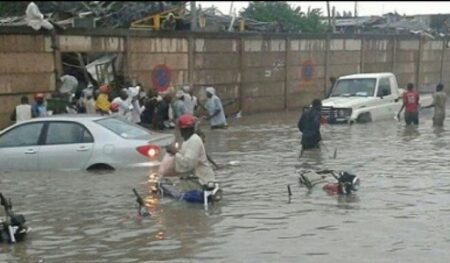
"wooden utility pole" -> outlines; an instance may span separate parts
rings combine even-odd
[[[83,74],[87,85],[91,82],[88,76],[87,69],[86,70],[86,65],[85,65],[83,57],[81,53],[77,53],[78,58],[80,67],[82,67]]]
[[[327,6],[327,10],[328,20],[329,26],[328,31],[331,32],[332,32],[331,16],[330,12],[330,8],[329,1],[326,1]]]
[[[196,31],[197,29],[197,17],[196,2],[194,1],[190,1],[191,13],[191,31]]]

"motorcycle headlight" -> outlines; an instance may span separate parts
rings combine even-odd
[[[360,184],[360,179],[356,176],[346,172],[341,172],[340,171],[338,180],[341,187],[341,190],[343,194],[350,194],[351,192],[355,192],[359,190]]]
[[[355,176],[352,182],[351,187],[353,191],[358,191],[360,186],[360,179],[356,176]]]

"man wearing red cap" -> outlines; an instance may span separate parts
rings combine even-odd
[[[32,116],[35,117],[45,117],[48,115],[47,112],[47,107],[45,101],[44,94],[42,93],[37,93],[34,95],[34,99],[35,101],[32,106]]]
[[[179,151],[172,145],[166,148],[167,153],[174,155],[175,171],[184,182],[179,186],[185,190],[201,189],[210,182],[215,182],[215,174],[208,162],[204,145],[202,140],[195,132],[195,125],[196,121],[194,116],[189,114],[184,114],[179,117],[177,123],[182,137],[184,141]]]

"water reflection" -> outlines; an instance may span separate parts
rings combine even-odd
[[[355,203],[359,203],[361,201],[358,194],[356,193],[348,195],[340,195],[336,196],[337,202],[338,202],[338,206],[342,208],[352,208],[352,209],[356,206],[352,205]]]

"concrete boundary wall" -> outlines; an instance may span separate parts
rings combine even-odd
[[[20,103],[20,97],[27,94],[32,102],[32,93],[37,92],[50,92],[54,90],[56,85],[54,55],[51,46],[51,41],[49,36],[39,35],[11,34],[9,35],[0,35],[0,128],[4,127],[9,124],[9,118],[15,106]]]
[[[7,118],[23,94],[30,96],[37,91],[50,93],[55,90],[57,77],[61,74],[61,61],[60,52],[84,52],[88,53],[101,52],[122,53],[125,57],[124,71],[131,77],[141,82],[145,89],[154,86],[155,71],[162,68],[169,72],[168,80],[175,89],[179,89],[184,85],[192,85],[199,99],[204,100],[204,89],[209,86],[215,87],[218,94],[224,101],[236,101],[224,107],[229,115],[241,110],[245,113],[251,113],[289,109],[298,109],[309,104],[314,97],[323,98],[329,90],[329,76],[337,77],[348,74],[370,72],[395,72],[400,86],[404,87],[409,82],[413,82],[420,91],[432,91],[437,83],[442,82],[446,87],[450,87],[450,50],[447,39],[429,39],[403,35],[349,35],[315,34],[306,35],[175,32],[158,33],[139,30],[125,30],[97,29],[86,31],[79,29],[72,29],[61,32],[55,37],[46,32],[17,27],[0,27],[0,102],[2,106],[0,110],[0,128],[10,124]]]

